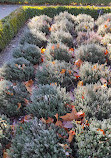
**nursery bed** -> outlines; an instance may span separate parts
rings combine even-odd
[[[111,68],[111,13],[102,15],[95,19],[89,15],[85,14],[74,15],[67,12],[59,12],[56,16],[39,15],[29,20],[23,30],[21,30],[22,35],[16,43],[10,53],[14,56],[11,61],[7,61],[0,69],[0,121],[1,125],[0,130],[0,156],[12,158],[30,158],[34,157],[41,158],[49,158],[53,157],[58,158],[84,158],[92,157],[103,158],[110,158],[111,150]],[[30,13],[30,9],[29,7],[26,14]],[[32,16],[36,13],[33,11]]]

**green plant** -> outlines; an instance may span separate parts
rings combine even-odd
[[[106,22],[111,21],[111,13],[108,13],[104,14],[98,17],[96,21],[96,23],[98,26],[105,23]]]
[[[105,34],[105,35],[101,41],[101,42],[104,46],[108,46],[106,45],[111,44],[111,33],[107,33],[109,34]]]
[[[29,23],[27,25],[29,29],[36,29],[38,31],[43,31],[41,32],[46,33],[46,35],[49,34],[50,30],[49,30],[52,20],[51,18],[45,15],[40,15],[42,16],[37,16],[31,19]]]
[[[82,22],[78,24],[75,28],[76,33],[77,32],[81,31],[84,32],[88,32],[92,30],[93,30],[94,24],[95,23],[91,22],[85,21],[87,22]]]
[[[90,15],[84,14],[80,14],[76,16],[76,23],[77,25],[81,23],[82,22],[94,23],[94,17],[93,19]]]
[[[105,34],[111,33],[111,22],[109,22],[107,23],[101,24],[98,28],[97,34],[98,32],[98,34],[103,36],[104,38]]]
[[[96,33],[92,31],[88,32],[78,32],[78,35],[76,41],[77,39],[77,45],[89,44],[93,43],[97,44],[101,44],[102,37]]]
[[[6,80],[15,81],[15,82],[18,81],[27,81],[34,78],[34,69],[32,64],[31,66],[31,63],[27,60],[25,58],[21,57],[22,58],[15,59],[12,61],[8,61],[10,62],[5,63],[1,69],[1,74]]]
[[[51,26],[51,30],[52,32],[61,31],[68,32],[72,34],[74,33],[74,24],[66,19],[62,19],[61,21],[58,21]]]
[[[66,87],[67,89],[67,90],[71,88],[69,87],[74,87],[74,84],[76,84],[76,75],[74,75],[75,70],[73,65],[64,61],[62,62],[56,60],[53,62],[46,62],[41,65],[43,66],[39,66],[39,67],[36,73],[36,79],[39,84],[48,84],[57,82],[57,86],[58,85],[60,84],[62,87]]]
[[[47,43],[47,38],[46,40],[45,34],[44,34],[41,32],[39,32],[35,29],[30,29],[32,30],[26,30],[23,36],[20,41],[20,44],[25,44],[25,42],[31,44],[33,44],[39,47],[39,48],[44,47],[45,47]]]
[[[64,19],[66,19],[71,22],[74,23],[75,23],[76,16],[75,18],[75,16],[71,14],[66,11],[59,13],[59,15],[56,15],[54,18],[54,22],[59,22]]]
[[[49,42],[54,43],[60,43],[60,42],[64,44],[70,48],[73,48],[73,38],[69,32],[67,32],[60,30],[62,31],[51,32],[50,39],[49,37]]]
[[[65,89],[55,86],[49,85],[39,85],[39,87],[33,91],[33,94],[31,98],[32,98],[32,103],[27,106],[26,109],[28,112],[29,113],[34,114],[32,115],[39,117],[37,118],[42,118],[42,117],[46,119],[46,118],[50,117],[54,117],[54,114],[55,116],[57,112],[60,115],[65,114],[67,110],[64,104],[68,102],[70,102],[70,98],[68,94],[67,94]]]
[[[111,107],[110,109],[111,101],[111,88],[107,88],[107,86],[105,85],[98,84],[92,85],[94,84],[90,85],[92,84],[84,86],[82,86],[77,88],[74,93],[75,93],[75,104],[82,109],[85,113],[87,118],[94,117],[95,117],[99,120],[101,120],[106,119],[111,117]]]
[[[75,51],[75,56],[77,59],[81,59],[82,61],[86,61],[94,63],[104,64],[105,62],[106,61],[104,51],[105,53],[105,48],[97,44],[88,44],[86,45],[82,45],[77,49]]]
[[[108,79],[110,75],[110,71],[108,67],[104,65],[94,64],[92,64],[88,62],[84,62],[80,68],[80,72],[79,73],[80,77],[84,84],[91,83],[96,83],[102,78],[106,79],[108,82]]]
[[[10,154],[12,158],[17,158],[22,156],[22,158],[34,158],[34,157],[38,158],[42,157],[43,158],[53,158],[51,157],[58,158],[66,158],[66,151],[58,144],[61,143],[65,143],[65,141],[64,140],[60,141],[57,135],[57,130],[53,128],[55,127],[52,125],[50,125],[49,128],[44,124],[36,118],[33,118],[35,119],[29,122],[30,123],[26,123],[17,127],[19,128],[17,129],[15,138],[12,141],[12,145],[10,150]],[[67,149],[67,150],[70,154],[71,150],[71,149]],[[22,127],[22,129],[21,131],[20,126]]]
[[[6,148],[6,144],[7,145],[10,143],[11,139],[11,131],[10,122],[8,118],[4,115],[0,115],[0,156],[3,157],[3,150]]]
[[[26,43],[24,46],[21,46],[21,45],[13,51],[13,57],[16,58],[24,57],[26,59],[31,62],[31,64],[35,65],[40,63],[41,61],[41,52],[40,48],[34,45]]]
[[[84,131],[78,124],[76,138],[78,143],[77,143],[79,148],[78,151],[79,158],[83,158],[93,157],[102,158],[102,157],[106,158],[110,158],[111,150],[111,136],[110,132],[111,126],[111,119],[107,120],[100,121],[93,119],[95,120],[90,120],[91,123],[90,123],[88,128],[84,128]]]
[[[64,60],[66,62],[70,62],[70,61],[72,57],[72,51],[70,51],[69,47],[68,47],[61,43],[57,43],[57,44],[50,43],[46,48],[45,55],[46,59],[50,61],[57,60],[55,59],[60,60]]]
[[[17,85],[8,81],[4,80],[5,81],[1,81],[0,84],[1,89],[0,94],[0,112],[1,114],[5,114],[9,117],[17,117],[22,115],[26,113],[25,112],[24,107],[26,106],[25,99],[31,100],[30,99],[29,94],[25,86],[25,85],[18,83],[17,84]]]

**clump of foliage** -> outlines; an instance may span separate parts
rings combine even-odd
[[[111,44],[111,33],[107,33],[109,34],[105,34],[105,35],[101,41],[101,42],[104,46],[108,46],[106,45]]]
[[[111,119],[107,119],[107,120],[100,121],[94,120],[90,120],[91,123],[90,123],[88,128],[84,128],[84,131],[82,127],[83,126],[78,125],[77,130],[76,138],[78,142],[78,148],[79,146],[78,152],[79,158],[97,157],[98,158],[104,157],[105,158],[110,158],[111,152],[111,135],[110,131],[111,127]]]
[[[43,158],[53,158],[51,157],[58,158],[66,158],[66,152],[59,144],[59,143],[63,144],[64,143],[66,144],[65,140],[63,140],[59,141],[57,133],[57,130],[53,127],[55,126],[49,126],[49,128],[44,124],[36,118],[33,118],[35,119],[29,122],[24,124],[19,126],[16,132],[16,135],[12,142],[12,145],[10,149],[10,154],[12,158],[16,158],[21,157],[21,153],[23,158],[30,158],[34,157],[38,158],[42,157]],[[70,154],[71,150],[72,149],[67,149]],[[22,129],[21,131],[20,126],[22,127]]]
[[[107,34],[110,33],[111,35],[111,22],[106,22],[108,23],[101,24],[98,28],[98,29],[97,33],[104,37],[106,33]]]
[[[92,43],[99,44],[101,43],[102,37],[96,33],[92,31],[88,32],[89,33],[85,32],[78,32],[78,35],[76,41],[77,39],[77,45],[90,44]]]
[[[75,23],[75,21],[76,17],[73,15],[65,11],[66,12],[60,12],[58,16],[57,14],[54,18],[55,23],[56,22],[60,22],[61,20],[66,19],[71,22],[74,23]]]
[[[57,30],[62,31],[68,32],[72,34],[74,31],[74,24],[66,19],[64,19],[62,20],[57,22],[51,26],[51,31],[54,32],[59,31]]]
[[[29,43],[25,44],[26,45],[22,46],[21,45],[13,51],[13,56],[14,58],[18,58],[23,57],[29,61],[34,65],[39,64],[41,61],[41,52],[40,48],[35,45],[31,44],[27,44]]]
[[[70,51],[69,47],[68,47],[61,43],[54,44],[50,43],[46,48],[45,55],[46,59],[52,61],[57,59],[58,60],[64,60],[65,62],[69,62],[71,60],[72,56],[72,51]]]
[[[4,64],[1,70],[1,74],[6,80],[15,81],[15,82],[18,81],[27,81],[31,79],[33,79],[34,75],[34,70],[33,65],[29,62],[31,61],[26,60],[26,59],[22,57],[20,58],[15,59],[12,61],[10,61]]]
[[[34,27],[36,26],[34,25],[33,24],[37,24],[36,25],[40,22],[43,22],[51,25],[52,21],[52,18],[48,17],[50,16],[44,15],[39,15],[41,16],[36,16],[31,19],[28,24],[29,25],[31,25],[31,23],[33,28]]]
[[[76,33],[77,32],[81,31],[84,32],[88,32],[92,30],[93,30],[94,24],[93,22],[83,22],[79,23],[75,28]]]
[[[107,119],[111,117],[111,88],[107,88],[106,84],[104,85],[98,84],[92,85],[94,84],[90,85],[92,84],[84,86],[82,86],[78,87],[75,91],[75,104],[82,109],[85,113],[87,118],[94,117],[98,119],[99,120]]]
[[[50,39],[49,37],[49,42],[54,43],[60,43],[61,42],[70,48],[73,48],[73,39],[72,35],[68,32],[62,31],[63,30],[59,31],[58,31],[54,33],[55,32],[51,32]]]
[[[107,22],[111,21],[111,13],[108,13],[104,14],[99,17],[98,18],[96,21],[96,23],[98,26],[105,23],[106,22]]]
[[[89,22],[87,23],[93,22],[94,24],[94,17],[93,19],[90,15],[84,14],[80,14],[76,16],[76,23],[77,25],[81,23],[82,22]]]
[[[82,45],[77,49],[75,51],[75,56],[77,59],[81,59],[82,61],[86,61],[94,63],[104,64],[106,62],[105,53],[104,55],[105,49],[105,48],[97,44],[88,44],[86,45]]]
[[[10,81],[3,80],[5,81],[1,81],[0,84],[0,111],[1,114],[5,114],[9,117],[17,117],[25,114],[25,112],[24,107],[26,106],[25,99],[31,100],[29,99],[29,94],[26,88],[23,84],[17,83],[17,84],[9,82]]]
[[[26,107],[26,109],[28,112],[29,113],[34,114],[32,115],[39,117],[37,118],[42,118],[42,117],[47,119],[49,117],[54,117],[54,116],[57,112],[60,115],[66,113],[67,109],[66,110],[65,104],[70,101],[70,97],[69,96],[67,92],[66,94],[66,89],[64,88],[57,87],[56,85],[52,86],[54,85],[39,85],[39,87],[33,91],[33,94],[31,98],[32,100],[31,104]]]
[[[40,32],[35,29],[30,29],[32,30],[26,30],[24,33],[24,34],[20,40],[20,44],[22,44],[22,45],[26,43],[33,44],[39,47],[39,48],[44,47],[46,46],[47,42],[47,40],[44,33]]]
[[[71,64],[64,61],[62,62],[56,60],[53,62],[46,62],[41,65],[43,66],[39,66],[39,67],[36,73],[36,79],[39,84],[48,84],[57,82],[57,86],[58,85],[60,84],[62,87],[66,87],[68,90],[71,86],[73,87],[76,81],[76,78],[74,74],[75,70],[74,71],[74,66]]]
[[[5,149],[7,144],[8,145],[10,143],[11,139],[11,131],[10,122],[8,118],[4,115],[0,115],[0,157],[3,157],[3,152]]]
[[[89,83],[94,83],[98,82],[101,78],[103,78],[107,80],[108,80],[110,72],[109,68],[107,66],[103,65],[96,64],[92,64],[88,62],[84,62],[81,66],[80,68],[80,72],[79,73],[80,77],[84,84]]]

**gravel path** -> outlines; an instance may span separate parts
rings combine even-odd
[[[1,68],[3,64],[8,61],[12,60],[13,56],[12,58],[13,49],[15,49],[19,43],[19,41],[21,37],[21,36],[23,33],[26,27],[26,25],[23,27],[22,27],[16,36],[10,43],[0,54],[0,66]]]

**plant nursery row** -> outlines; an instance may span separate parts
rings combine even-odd
[[[89,158],[111,158],[111,13],[104,14],[95,19],[91,15],[83,14],[74,15],[66,12],[61,12],[53,17],[50,17],[46,15],[35,16],[27,21],[27,25],[17,47],[13,51],[13,60],[4,64],[0,70],[0,157],[9,158]]]

